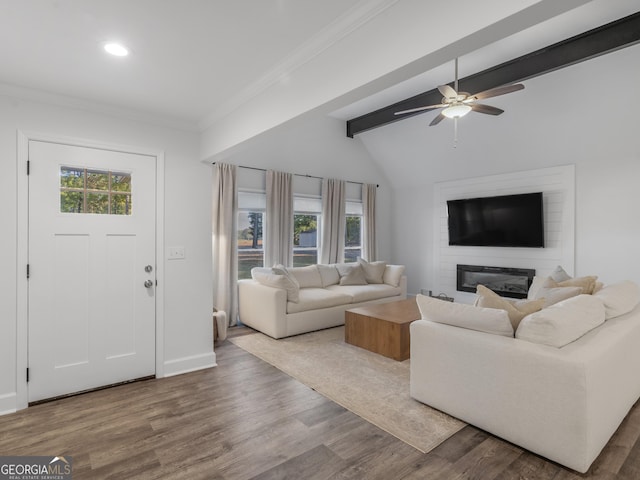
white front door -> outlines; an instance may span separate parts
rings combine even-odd
[[[29,204],[28,365],[29,371],[28,398],[30,402],[95,388],[155,374],[155,359],[156,157],[30,140],[29,145]]]

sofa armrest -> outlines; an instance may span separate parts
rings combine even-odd
[[[287,294],[286,290],[263,285],[251,279],[238,280],[239,298],[239,317],[241,322],[246,325],[262,332],[274,338],[281,338],[286,336],[286,320]]]

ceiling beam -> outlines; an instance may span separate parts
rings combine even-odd
[[[459,91],[476,93],[501,86],[519,82],[617,50],[640,42],[640,12],[631,15],[514,59],[459,80]],[[426,111],[398,116],[394,112],[440,103],[443,95],[435,88],[428,91],[347,121],[347,136],[352,138],[359,133],[420,114]]]

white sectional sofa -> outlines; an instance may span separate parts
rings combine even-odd
[[[361,261],[357,264],[314,265],[292,268],[276,267],[272,269],[252,269],[252,279],[239,280],[239,318],[242,323],[276,339],[345,324],[345,310],[373,303],[381,303],[406,299],[407,281],[403,274],[405,266],[395,265],[387,265],[382,262],[369,263]]]
[[[603,288],[592,295],[580,294],[523,317],[514,330],[506,310],[450,303],[418,296],[422,319],[412,323],[410,329],[411,353],[410,376],[410,393],[413,398],[579,472],[586,472],[640,396],[640,289],[631,281]]]

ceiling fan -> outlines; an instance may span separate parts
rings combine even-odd
[[[433,126],[439,123],[445,118],[452,118],[456,120],[461,117],[472,111],[485,114],[494,115],[498,115],[503,114],[504,110],[484,104],[476,103],[479,100],[498,96],[524,89],[524,84],[515,84],[493,88],[473,95],[467,92],[462,92],[458,91],[458,60],[456,57],[455,62],[455,78],[454,87],[447,85],[442,85],[437,87],[443,96],[441,104],[431,105],[395,112],[395,115],[400,115],[441,108],[444,108],[431,122],[428,126]]]

